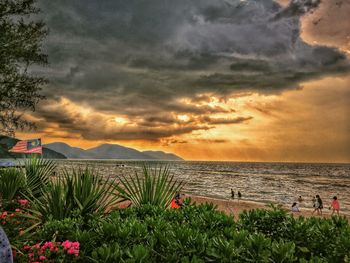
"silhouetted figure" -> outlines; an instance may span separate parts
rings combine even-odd
[[[231,198],[234,199],[234,194],[235,196],[233,189],[231,187]]]
[[[303,199],[300,195],[298,198],[298,202],[300,203],[304,200]]]
[[[240,191],[239,190],[237,196],[238,194],[238,200],[240,200],[242,196]]]

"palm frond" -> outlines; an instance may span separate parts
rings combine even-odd
[[[42,195],[45,187],[49,184],[50,180],[50,176],[52,176],[54,171],[56,168],[56,164],[54,161],[45,159],[36,158],[33,158],[25,160],[24,165],[24,170],[26,178],[26,189],[27,193],[35,197],[38,197]]]
[[[24,187],[25,179],[24,175],[20,170],[13,168],[10,168],[6,169],[0,170],[0,197],[3,203],[4,202],[9,202],[13,200],[19,193]]]
[[[169,167],[153,167],[145,165],[144,164],[142,172],[143,171],[142,177],[136,172],[134,176],[119,176],[120,184],[117,188],[119,192],[119,196],[124,200],[130,200],[134,205],[139,206],[149,204],[164,207],[168,207],[171,201],[175,194],[181,190],[183,183],[175,180],[173,175],[171,175]]]

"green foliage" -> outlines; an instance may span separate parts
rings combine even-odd
[[[135,172],[135,176],[121,176],[120,179],[121,187],[118,187],[120,197],[126,200],[130,200],[134,205],[139,206],[149,204],[163,207],[165,208],[169,206],[171,201],[175,194],[181,190],[182,183],[175,180],[173,174],[172,176],[168,167],[152,168],[148,166],[143,166],[143,175],[142,177]]]
[[[32,19],[39,11],[35,6],[35,0],[1,0],[0,3],[0,94],[1,101],[0,106],[0,132],[3,133],[13,135],[17,128],[32,127],[32,124],[22,119],[23,112],[26,110],[35,110],[35,107],[43,96],[39,94],[42,86],[45,82],[45,78],[37,77],[30,73],[29,66],[36,64],[47,64],[47,57],[42,52],[41,43],[47,32],[42,21]]]
[[[36,197],[42,196],[44,192],[50,181],[50,178],[53,174],[55,170],[57,165],[54,161],[45,159],[37,158],[31,158],[25,160],[24,165],[24,171],[26,179],[26,185],[24,194],[30,195]]]
[[[25,179],[24,175],[19,170],[12,168],[8,168],[10,169],[0,169],[0,199],[3,204],[5,204],[11,202],[20,192],[23,188],[24,187]]]
[[[4,203],[9,203],[14,200],[16,196],[22,196],[20,195],[29,196],[39,197],[42,195],[50,181],[50,177],[55,169],[56,165],[53,161],[36,158],[33,158],[25,160],[24,165],[24,169],[16,168],[9,168],[0,170],[0,195]]]
[[[49,219],[42,225],[38,227],[29,239],[31,243],[41,242],[45,240],[62,241],[67,239],[79,241],[81,250],[78,262],[282,262],[286,263],[293,262],[348,262],[350,247],[350,228],[346,219],[337,217],[329,219],[301,218],[295,219],[276,207],[271,210],[255,210],[245,213],[236,223],[231,216],[215,210],[215,206],[208,204],[188,205],[181,209],[165,209],[159,206],[145,205],[116,210],[108,214],[94,214],[87,220],[79,216],[58,220]],[[286,234],[284,227],[285,223],[291,228]],[[264,226],[255,224],[259,217],[263,218],[259,221]],[[279,227],[281,231],[273,231],[273,227]],[[267,218],[272,219],[273,224],[269,224]],[[273,221],[278,217],[282,222]]]
[[[31,212],[40,220],[45,221],[50,219],[61,220],[69,217],[78,216],[86,217],[95,213],[102,213],[119,202],[118,197],[115,192],[115,183],[113,179],[100,177],[94,170],[87,168],[83,170],[80,168],[71,172],[65,172],[63,176],[52,181],[48,185],[44,190],[43,195],[40,197],[31,196],[30,199],[32,206]]]

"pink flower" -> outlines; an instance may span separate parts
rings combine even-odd
[[[53,248],[54,247],[53,242],[49,241],[51,242],[45,242],[43,246],[42,245],[41,250],[44,250],[48,248],[51,250],[51,248]]]
[[[36,243],[38,244],[33,245],[32,248],[40,249],[40,243]]]
[[[46,258],[46,257],[42,255],[42,256],[39,257],[39,260],[45,260]]]
[[[67,240],[63,242],[62,245],[66,251],[67,248],[68,249],[70,249],[72,246],[72,242],[68,240]]]
[[[25,250],[29,250],[31,247],[27,245],[24,245],[23,248]]]
[[[1,218],[2,218],[6,217],[8,213],[6,211],[2,213],[0,217]]]
[[[16,210],[15,208],[15,212],[21,212],[21,209],[17,208]]]
[[[34,253],[29,253],[28,255],[30,258],[34,256]]]
[[[72,247],[70,248],[69,248],[67,252],[70,254],[74,254],[75,253],[75,249]]]
[[[30,202],[28,200],[24,199],[20,200],[17,201],[22,205],[26,205]]]

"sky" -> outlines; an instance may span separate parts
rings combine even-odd
[[[255,0],[101,0],[51,1],[39,0],[40,16],[45,21],[50,32],[43,45],[51,63],[46,68],[32,67],[32,73],[47,77],[50,83],[42,89],[47,99],[41,102],[34,113],[27,112],[25,118],[35,122],[38,128],[34,131],[19,132],[16,136],[23,139],[41,137],[44,143],[59,141],[81,148],[89,148],[104,143],[114,143],[142,150],[161,150],[175,153],[187,160],[307,162],[350,162],[350,24],[348,16],[350,12],[350,0],[295,0],[291,1]]]

